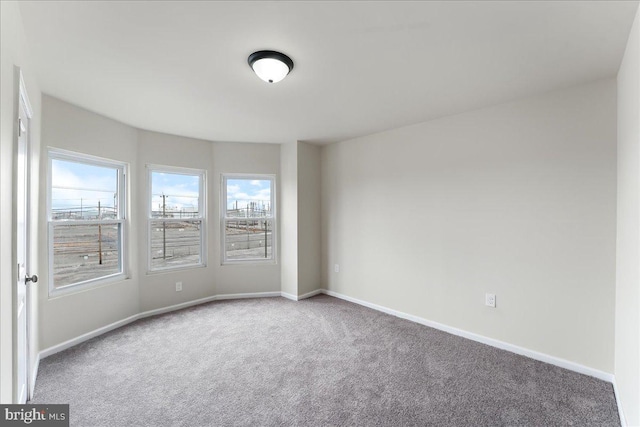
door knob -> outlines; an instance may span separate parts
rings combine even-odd
[[[28,276],[25,277],[25,283],[31,282],[36,283],[38,282],[38,278],[35,274],[30,277]]]

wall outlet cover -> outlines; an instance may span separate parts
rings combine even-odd
[[[496,306],[496,298],[495,294],[493,294],[487,293],[485,296],[485,303],[487,306],[495,308]]]

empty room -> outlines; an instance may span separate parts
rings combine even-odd
[[[0,425],[14,426],[640,426],[640,13],[637,1],[2,1],[1,5],[0,168]]]

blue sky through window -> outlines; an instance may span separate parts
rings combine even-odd
[[[56,159],[52,159],[52,187],[51,192],[52,210],[57,211],[65,210],[72,211],[78,210],[84,213],[97,210],[99,201],[102,208],[111,209],[115,207],[117,195],[117,169]]]
[[[256,209],[269,211],[271,202],[271,181],[266,179],[259,179],[255,180],[249,179],[227,179],[227,210],[245,209],[253,203]]]
[[[199,204],[199,191],[200,179],[199,175],[158,172],[152,171],[152,211],[162,211],[164,206],[165,211],[170,212],[182,211],[183,212],[198,212]],[[163,201],[163,194],[165,197]]]

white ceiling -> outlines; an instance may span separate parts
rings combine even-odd
[[[299,140],[322,143],[354,137],[615,75],[620,63],[638,2],[632,1],[440,2],[47,2],[21,2],[21,11],[39,83],[45,93],[139,128],[217,141],[280,142]],[[248,54],[261,49],[281,50],[295,61],[295,69],[283,82],[269,85],[255,76],[247,63]]]

